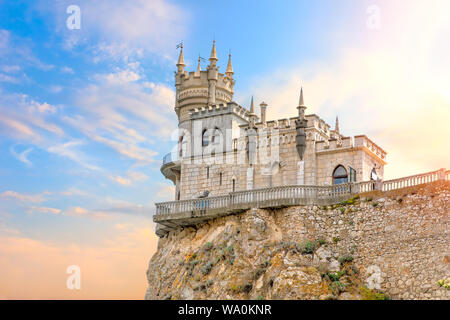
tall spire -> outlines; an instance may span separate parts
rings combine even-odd
[[[301,86],[300,98],[299,101],[299,106],[305,106],[304,104],[303,89]]]
[[[180,53],[177,65],[178,69],[178,72],[183,72],[185,66],[183,52],[183,45],[182,42],[180,46],[181,48]]]
[[[250,113],[254,114],[255,113],[254,102],[253,96],[252,96],[250,108]]]
[[[213,46],[211,51],[211,55],[209,59],[209,61],[210,61],[212,65],[216,65],[215,64],[218,60],[216,50],[215,44],[215,40],[213,40]]]
[[[229,57],[226,71],[226,75],[230,78],[232,77],[234,73],[233,70],[231,60],[231,54],[230,52]]]
[[[338,134],[339,132],[339,123],[338,116],[336,116],[335,130]]]

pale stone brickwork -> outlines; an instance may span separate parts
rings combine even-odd
[[[343,166],[347,172],[349,182],[367,181],[373,178],[372,171],[375,170],[377,179],[383,179],[386,152],[365,136],[345,137],[339,131],[338,121],[334,129],[316,114],[306,115],[306,148],[301,163],[296,138],[296,121],[301,115],[287,119],[267,120],[265,114],[268,105],[261,102],[263,113],[259,118],[255,113],[253,98],[249,110],[232,101],[235,83],[230,56],[225,74],[219,73],[215,44],[214,43],[207,70],[202,71],[199,64],[196,71],[187,73],[184,69],[184,57],[181,49],[175,77],[176,95],[175,109],[179,120],[179,143],[177,155],[172,155],[172,161],[164,164],[161,170],[165,176],[173,181],[176,186],[175,200],[193,199],[202,196],[219,196],[235,191],[289,185],[330,185],[334,183],[333,172],[339,166]],[[253,129],[256,135],[255,151],[256,155],[254,163],[250,163],[250,136]],[[301,93],[299,108],[306,109]],[[355,170],[354,176],[350,176],[350,170]],[[221,158],[233,161],[220,161]]]

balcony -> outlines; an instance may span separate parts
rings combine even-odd
[[[163,158],[163,163],[160,170],[165,177],[170,180],[175,184],[176,182],[177,177],[179,177],[181,170],[181,162],[176,153],[167,153]]]

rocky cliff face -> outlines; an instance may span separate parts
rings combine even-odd
[[[173,232],[159,241],[158,250],[151,259],[147,273],[148,281],[147,299],[383,299],[389,297],[395,299],[450,299],[450,291],[436,282],[450,277],[449,202],[450,182],[440,182],[423,187],[418,187],[382,194],[365,194],[334,206],[320,207],[315,206],[295,207],[272,210],[253,209],[241,214],[217,219],[197,227]]]

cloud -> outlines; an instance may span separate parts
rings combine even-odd
[[[31,167],[32,165],[31,161],[27,158],[28,154],[33,150],[33,148],[29,148],[17,154],[13,147],[11,147],[10,150],[13,156],[20,161],[24,163],[28,166]]]
[[[110,176],[110,179],[115,182],[121,185],[126,186],[131,186],[133,182],[139,182],[144,181],[148,179],[148,176],[141,172],[135,171],[128,171],[126,177],[118,176]]]
[[[22,94],[2,94],[0,91],[0,133],[2,130],[4,134],[16,139],[34,143],[43,142],[48,134],[60,137],[64,136],[64,130],[55,123],[53,117],[57,112],[58,108],[45,102],[41,103],[30,98],[26,95]]]
[[[72,68],[65,66],[64,67],[60,67],[62,68],[60,69],[62,73],[73,74],[75,73]]]
[[[60,209],[48,207],[34,207],[34,206],[30,208],[26,211],[30,214],[36,213],[51,214],[58,214],[62,211]]]
[[[436,52],[450,52],[450,44],[441,40],[450,37],[450,23],[445,12],[437,6],[428,7],[425,3],[411,5],[414,10],[401,10],[388,2],[382,2],[383,23],[380,31],[373,33],[369,30],[358,44],[342,42],[340,50],[329,61],[306,61],[282,70],[276,70],[254,81],[254,86],[249,90],[259,99],[268,102],[268,119],[278,119],[295,116],[300,86],[303,85],[308,113],[315,113],[322,117],[330,124],[334,125],[334,118],[339,115],[341,132],[347,135],[366,134],[388,152],[388,164],[385,169],[385,179],[394,178],[438,169],[447,165],[450,158],[450,150],[447,146],[446,137],[450,136],[450,91],[448,85],[450,81],[450,64],[447,59],[436,59]],[[415,20],[423,12],[427,12],[427,16],[434,19]],[[440,2],[445,7],[450,8],[449,2]],[[249,92],[242,97],[250,96]]]
[[[79,146],[84,145],[84,141],[78,140],[72,140],[65,143],[51,146],[47,148],[47,151],[69,159],[77,163],[81,166],[88,169],[93,170],[100,170],[100,168],[87,162],[85,155],[80,151],[75,148]]]
[[[113,217],[106,212],[99,211],[93,210],[89,210],[85,208],[76,206],[77,207],[71,207],[66,210],[63,211],[62,214],[68,216],[83,217],[87,217],[95,219],[104,220],[110,219]]]
[[[81,10],[81,30],[69,30],[66,26],[67,15],[60,14],[73,2],[63,0],[58,2],[51,8],[43,1],[37,9],[47,11],[51,10],[56,20],[55,28],[62,37],[65,49],[74,50],[79,46],[86,46],[92,55],[94,61],[109,59],[127,61],[142,57],[145,53],[154,55],[164,59],[170,58],[174,51],[174,44],[179,42],[185,35],[190,18],[189,9],[178,4],[174,4],[166,0],[154,0],[150,1],[140,0],[125,1],[116,0],[76,1]]]
[[[76,97],[76,102],[79,107],[79,114],[61,118],[71,126],[81,132],[93,141],[106,145],[120,154],[132,159],[146,163],[153,163],[158,152],[152,150],[152,139],[166,139],[170,138],[171,131],[176,128],[172,105],[175,98],[173,90],[166,85],[147,82],[136,70],[125,69],[110,73],[97,75],[95,83],[78,90]]]
[[[34,67],[42,70],[47,71],[53,68],[54,66],[43,62],[38,59],[34,54],[32,50],[33,43],[28,39],[23,39],[12,34],[8,30],[0,29],[0,56],[2,60],[11,64],[17,65],[21,68],[26,67]]]
[[[47,200],[46,196],[50,194],[50,192],[45,191],[38,194],[25,194],[19,193],[15,191],[10,190],[6,190],[8,191],[5,191],[0,194],[0,198],[8,199],[8,198],[17,200],[18,201],[26,203],[41,203],[47,201]]]

